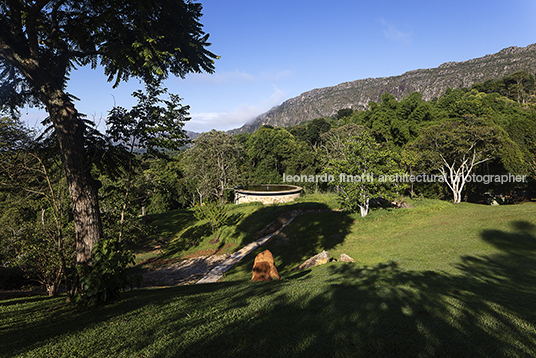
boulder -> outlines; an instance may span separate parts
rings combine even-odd
[[[328,252],[324,250],[320,253],[316,255],[305,261],[297,267],[292,270],[293,271],[304,269],[324,264],[330,261],[330,256]]]
[[[254,263],[252,273],[252,281],[271,281],[274,277],[280,279],[277,269],[275,265],[272,253],[268,249],[256,255]]]
[[[339,260],[337,261],[342,262],[355,262],[355,260],[346,254],[342,253],[344,254],[341,254]]]

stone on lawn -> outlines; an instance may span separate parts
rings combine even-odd
[[[338,261],[343,262],[355,262],[355,260],[346,254],[344,254],[344,253],[340,255],[340,257]]]
[[[324,250],[320,253],[316,255],[305,261],[297,267],[292,270],[293,271],[304,269],[320,265],[329,262],[330,258],[330,256],[328,252]]]
[[[252,273],[252,281],[271,281],[274,277],[280,279],[277,269],[275,265],[272,253],[268,250],[265,250],[257,255],[255,259],[253,268]]]

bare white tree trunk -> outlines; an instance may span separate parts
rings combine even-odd
[[[361,217],[364,217],[368,215],[369,209],[369,199],[367,198],[364,202],[364,204],[363,205],[359,205],[360,209]]]
[[[441,175],[453,194],[454,203],[460,203],[462,198],[462,191],[475,166],[490,159],[489,157],[483,160],[477,161],[477,154],[473,144],[461,159],[461,163],[457,167],[455,159],[451,165],[441,154],[440,156],[443,162],[443,165],[440,169]]]

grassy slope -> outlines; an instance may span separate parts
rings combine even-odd
[[[126,292],[123,300],[108,306],[83,309],[64,304],[63,298],[50,299],[41,297],[0,301],[0,356],[129,357],[139,356],[162,357],[193,356],[243,357],[260,356],[363,356],[403,357],[470,356],[534,356],[536,352],[536,205],[531,203],[515,206],[494,207],[426,201],[415,203],[416,209],[395,211],[381,210],[365,218],[336,212],[312,213],[301,215],[285,229],[286,238],[277,238],[269,244],[284,280],[265,283],[249,282],[252,256],[231,270],[223,283]],[[227,237],[238,244],[253,240],[248,233],[265,226],[264,220],[283,209],[257,207],[247,216],[243,216]],[[291,272],[292,267],[325,247],[334,257],[343,251],[358,260],[357,264],[331,263],[310,270]]]
[[[536,205],[530,203],[514,206],[486,206],[462,203],[458,205],[432,200],[412,201],[415,208],[398,210],[381,210],[372,212],[369,216],[362,218],[358,215],[339,212],[305,214],[298,217],[284,231],[287,240],[273,240],[265,247],[259,249],[226,274],[226,280],[246,279],[250,274],[255,254],[267,248],[273,252],[278,269],[283,273],[287,273],[301,262],[324,249],[329,251],[331,257],[338,259],[341,253],[345,253],[354,258],[358,265],[367,266],[394,261],[403,269],[444,271],[448,273],[456,273],[463,262],[463,256],[491,255],[501,253],[502,248],[494,234],[523,232],[523,227],[536,224]]]
[[[154,216],[153,225],[158,228],[160,241],[155,242],[164,248],[160,252],[154,251],[148,253],[146,249],[139,253],[139,258],[138,262],[144,259],[158,264],[180,259],[184,257],[233,252],[256,239],[259,232],[285,212],[293,210],[327,210],[337,206],[336,196],[330,195],[310,195],[305,198],[300,198],[297,202],[268,206],[264,206],[259,203],[254,203],[239,205],[228,204],[228,214],[224,225],[219,231],[220,242],[216,244],[208,243],[212,238],[211,228],[207,221],[197,222],[191,210],[177,210]]]

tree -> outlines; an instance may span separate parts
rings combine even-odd
[[[188,176],[197,180],[197,188],[200,198],[200,204],[203,202],[202,198],[208,195],[214,195],[220,203],[223,203],[225,190],[237,185],[239,180],[239,173],[238,168],[239,162],[243,155],[243,151],[242,146],[235,142],[233,136],[221,131],[213,130],[209,132],[203,133],[196,139],[192,148],[187,151],[186,156]]]
[[[343,152],[341,157],[330,160],[327,172],[335,177],[335,180],[339,180],[339,195],[343,207],[352,211],[360,211],[362,218],[368,214],[371,200],[375,198],[392,199],[407,186],[396,179],[402,177],[403,173],[398,167],[392,151],[383,148],[375,142],[374,138],[368,131],[364,131],[360,134],[344,140]]]
[[[321,136],[322,149],[325,155],[328,160],[342,159],[345,158],[345,149],[349,139],[361,134],[363,130],[363,126],[357,125],[353,123],[350,123],[343,126],[336,128],[332,129]]]
[[[406,98],[398,102],[393,94],[386,93],[382,94],[380,103],[371,102],[367,111],[361,112],[356,116],[358,124],[362,124],[368,127],[378,142],[387,142],[393,147],[397,146],[401,147],[410,141],[418,137],[419,129],[423,122],[427,122],[436,119],[437,114],[429,103],[422,101],[422,95],[417,92],[413,92]]]
[[[295,164],[293,160],[300,152],[305,150],[298,140],[284,128],[274,128],[270,126],[263,126],[249,137],[246,144],[247,154],[251,164],[252,170],[250,184],[280,183],[282,179],[282,175]]]
[[[495,80],[488,80],[483,83],[478,83],[473,85],[472,88],[476,89],[480,92],[491,93],[498,93],[511,99],[524,104],[534,98],[535,84],[535,77],[525,71],[519,71],[501,79]]]
[[[0,199],[2,203],[0,217],[0,243],[3,258],[10,267],[18,266],[29,273],[45,286],[49,295],[53,297],[57,294],[61,280],[66,279],[68,293],[70,293],[68,276],[71,258],[74,253],[73,227],[68,212],[67,187],[54,143],[45,137],[35,138],[33,132],[24,128],[19,121],[7,118],[0,118]]]
[[[315,118],[311,122],[307,124],[306,138],[313,148],[316,148],[319,143],[320,145],[321,135],[329,131],[331,127],[330,123],[323,118]]]
[[[168,0],[94,0],[80,1],[68,0],[18,1],[14,0],[0,3],[0,76],[9,83],[2,86],[1,108],[14,112],[27,102],[38,103],[46,109],[54,126],[62,157],[73,207],[77,245],[77,263],[82,264],[91,264],[91,251],[94,245],[102,236],[102,229],[96,184],[92,177],[85,150],[84,123],[74,104],[74,97],[66,91],[70,72],[78,66],[90,65],[94,69],[100,64],[114,86],[134,76],[148,83],[157,79],[165,79],[170,73],[182,77],[191,72],[213,72],[215,55],[205,48],[210,45],[200,23],[202,5],[190,1]]]
[[[339,120],[343,118],[352,116],[353,112],[354,111],[350,108],[342,108],[344,109],[340,109],[337,111],[336,118],[337,119]]]
[[[146,88],[146,94],[139,90],[133,93],[133,97],[138,98],[138,104],[129,111],[121,107],[114,107],[110,112],[107,122],[109,126],[107,132],[113,140],[126,144],[129,156],[124,197],[120,217],[119,241],[121,241],[125,212],[128,204],[133,172],[133,153],[135,148],[145,148],[149,154],[156,154],[163,149],[177,150],[188,142],[188,138],[183,128],[184,122],[189,120],[189,106],[180,105],[180,98],[172,93],[167,101],[159,97],[166,93],[166,89],[161,88],[160,83],[147,83]],[[164,106],[158,104],[163,102]]]
[[[227,218],[226,210],[224,204],[208,201],[199,205],[195,206],[194,211],[195,217],[199,220],[205,220],[205,219],[209,222],[213,236],[211,243],[215,243],[219,242],[219,238],[217,236],[217,231],[224,223]]]
[[[460,203],[462,198],[462,191],[465,185],[469,180],[475,166],[492,159],[492,154],[497,148],[497,129],[483,119],[467,114],[463,119],[444,122],[437,125],[430,126],[422,130],[421,137],[414,145],[421,150],[428,160],[430,167],[439,171],[444,181],[452,192],[454,203]]]

